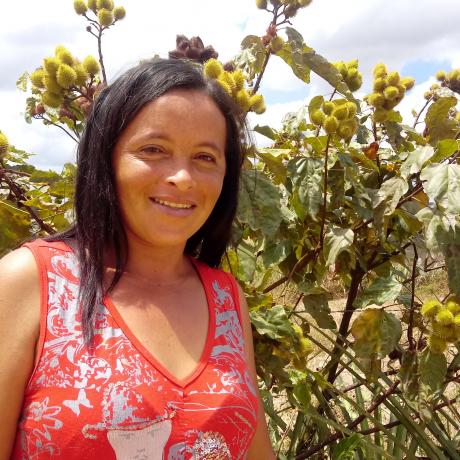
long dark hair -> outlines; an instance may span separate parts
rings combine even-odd
[[[201,90],[212,98],[226,119],[226,171],[220,196],[210,216],[204,224],[186,243],[185,252],[213,267],[218,266],[231,237],[231,225],[236,213],[240,171],[243,156],[242,149],[243,136],[247,133],[242,115],[237,106],[218,83],[203,76],[201,69],[185,60],[148,60],[127,71],[101,92],[95,102],[77,151],[77,172],[75,196],[75,222],[69,230],[46,239],[52,241],[75,239],[80,267],[80,282],[79,299],[82,310],[82,322],[85,340],[89,345],[92,339],[94,318],[97,306],[102,303],[104,295],[112,290],[121,278],[127,261],[128,245],[119,207],[112,165],[112,152],[119,136],[144,105],[173,89]],[[104,257],[108,248],[113,249],[116,264],[114,276],[108,289],[104,289]]]

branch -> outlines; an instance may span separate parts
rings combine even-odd
[[[430,97],[426,102],[422,108],[417,115],[414,122],[413,127],[415,129],[418,123],[418,121],[421,115],[426,108],[432,100],[432,97]]]
[[[413,336],[414,317],[415,303],[415,294],[416,270],[418,258],[418,254],[417,249],[415,243],[413,243],[414,256],[413,260],[411,282],[411,300],[409,316],[409,321],[408,325],[407,334],[409,345],[409,350],[413,350],[416,348],[415,343]]]
[[[76,138],[68,131],[62,126],[54,122],[47,118],[42,115],[38,115],[34,117],[40,119],[41,119],[52,125],[57,127],[67,134],[71,139],[77,143],[80,141]]]
[[[327,191],[328,169],[328,156],[331,136],[328,134],[327,141],[325,150],[324,179],[324,191],[322,209],[322,216],[320,232],[320,236],[319,245],[320,249],[322,249],[324,240],[324,232],[326,217],[327,195]]]

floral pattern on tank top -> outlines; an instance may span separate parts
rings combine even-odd
[[[234,284],[229,275],[194,260],[208,298],[210,329],[202,359],[193,374],[181,383],[150,358],[140,344],[129,338],[129,332],[109,299],[97,308],[93,354],[84,345],[77,299],[79,280],[78,265],[74,254],[64,243],[48,243],[38,240],[27,245],[36,257],[44,284],[41,329],[41,354],[26,391],[12,459],[76,459],[159,460],[244,459],[256,425],[258,405],[257,394],[245,360],[243,334],[238,314]]]

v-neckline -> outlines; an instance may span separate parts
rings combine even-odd
[[[182,379],[176,377],[140,342],[119,313],[115,305],[109,296],[105,296],[103,301],[109,312],[126,337],[128,338],[131,343],[155,369],[162,373],[169,381],[182,388],[187,386],[199,377],[205,368],[208,362],[212,348],[215,331],[215,311],[212,305],[212,299],[205,273],[207,266],[192,257],[189,258],[198,274],[205,293],[208,310],[208,324],[206,341],[199,361],[195,369],[189,375]]]

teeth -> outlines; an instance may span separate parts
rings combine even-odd
[[[158,203],[169,207],[183,209],[188,209],[192,207],[192,205],[176,203],[171,202],[163,200],[157,199],[155,197],[154,201]]]

